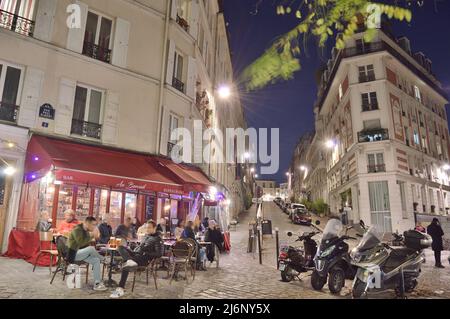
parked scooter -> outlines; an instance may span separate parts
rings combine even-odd
[[[320,232],[306,232],[295,241],[298,242],[304,242],[304,249],[291,246],[286,246],[282,248],[279,254],[279,269],[281,273],[282,282],[290,282],[300,275],[313,269],[314,265],[314,259],[317,249],[317,242],[312,238]],[[294,235],[290,232],[287,234],[290,238]]]
[[[378,231],[375,227],[371,227],[366,232],[358,246],[351,251],[352,263],[357,269],[357,273],[353,283],[352,294],[353,298],[360,298],[371,291],[381,291],[393,288],[400,297],[404,297],[404,294],[413,291],[417,284],[417,279],[421,271],[421,264],[423,263],[422,250],[431,246],[432,240],[429,235],[413,230],[405,232],[403,236],[405,246],[397,248],[382,243],[383,233]],[[362,221],[361,222],[362,227],[367,229]]]
[[[315,268],[312,274],[311,279],[312,287],[316,290],[321,290],[327,282],[331,293],[336,294],[340,293],[345,284],[345,279],[353,279],[355,275],[355,268],[350,264],[349,247],[345,241],[349,239],[357,239],[353,237],[347,236],[347,231],[352,227],[346,227],[344,235],[340,236],[344,228],[342,222],[338,219],[330,219],[325,228],[319,251],[318,251],[314,260],[315,262]]]

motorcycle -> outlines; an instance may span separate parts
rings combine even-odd
[[[314,259],[315,263],[315,268],[311,277],[311,285],[316,290],[321,290],[328,281],[328,286],[332,294],[339,294],[345,284],[345,279],[353,279],[356,273],[355,268],[350,264],[349,247],[345,241],[349,239],[357,239],[353,237],[347,236],[347,231],[352,227],[347,227],[343,236],[338,235],[343,231],[343,223],[338,219],[330,219],[325,228],[320,247]]]
[[[300,275],[301,273],[305,273],[313,269],[314,265],[314,261],[313,260],[317,250],[317,244],[313,237],[320,232],[306,232],[301,236],[299,236],[296,242],[304,242],[304,249],[291,246],[282,247],[279,254],[278,260],[281,277],[283,282],[290,282]],[[290,232],[287,234],[290,238],[294,235]]]
[[[352,294],[353,298],[359,298],[371,291],[382,291],[390,289],[394,289],[398,296],[404,298],[404,294],[413,291],[417,285],[417,279],[420,274],[423,261],[422,250],[431,246],[432,240],[429,235],[413,230],[405,232],[403,236],[404,240],[404,247],[393,247],[381,242],[384,234],[374,227],[370,227],[366,232],[358,246],[353,249],[351,253],[352,263],[358,269],[352,287]]]

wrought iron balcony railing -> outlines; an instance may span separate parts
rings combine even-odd
[[[359,77],[359,83],[363,83],[368,82],[375,81],[375,75],[371,74],[370,75],[368,74],[361,74]]]
[[[177,18],[176,20],[177,24],[181,26],[186,32],[189,32],[189,24],[185,19],[181,17],[177,14]]]
[[[386,172],[386,165],[384,164],[379,164],[377,165],[368,165],[368,173],[373,173]]]
[[[19,106],[4,102],[0,102],[0,121],[4,121],[14,123],[16,123],[19,109]]]
[[[111,61],[111,55],[112,51],[108,48],[106,48],[102,47],[90,42],[84,42],[83,51],[83,55],[89,56],[90,57],[101,61],[106,63],[110,63]]]
[[[7,29],[26,36],[33,36],[35,24],[35,22],[33,21],[17,15],[13,13],[2,10],[0,10],[0,27]]]
[[[185,91],[185,86],[184,82],[183,82],[175,77],[173,77],[172,85],[175,89],[179,90],[179,91],[184,93]]]
[[[388,129],[378,129],[374,130],[362,131],[358,133],[358,143],[376,142],[378,141],[389,140],[389,134]]]
[[[362,111],[364,112],[378,110],[379,108],[378,103],[371,103],[367,104],[363,104],[362,107]]]
[[[73,134],[96,139],[101,139],[102,125],[101,125],[97,123],[93,123],[75,119],[73,119],[72,122],[71,134]]]

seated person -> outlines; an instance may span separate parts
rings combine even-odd
[[[132,217],[132,222],[130,226],[130,234],[132,239],[137,239],[137,231],[139,227],[139,223],[136,217],[134,217],[133,219]]]
[[[179,220],[175,229],[175,238],[178,240],[180,240],[181,237],[185,227],[185,223],[184,220]]]
[[[67,245],[69,250],[67,259],[70,264],[79,261],[84,261],[91,265],[93,268],[94,285],[93,289],[96,291],[106,291],[107,289],[102,281],[101,270],[101,262],[102,258],[98,253],[94,247],[89,245],[92,241],[99,237],[99,233],[97,227],[97,220],[93,217],[87,217],[85,221],[74,228],[70,234]]]
[[[131,217],[126,217],[123,224],[119,225],[115,233],[115,237],[118,238],[122,239],[124,241],[130,240],[132,239],[131,234],[131,227],[132,221]]]
[[[142,243],[133,251],[125,247],[121,246],[118,250],[120,254],[125,262],[122,268],[121,278],[117,289],[112,293],[110,297],[115,299],[124,296],[125,293],[124,288],[130,271],[139,266],[147,266],[151,260],[161,257],[163,253],[163,243],[160,234],[157,230],[156,222],[152,221],[147,221],[147,234]]]
[[[167,227],[167,223],[165,218],[161,218],[160,221],[160,222],[157,227],[157,231],[163,234],[164,234],[170,231],[169,227]]]
[[[64,221],[61,222],[57,228],[57,233],[58,233],[66,237],[70,234],[70,233],[76,226],[80,224],[80,223],[76,218],[76,212],[71,209],[64,211]]]
[[[137,233],[138,238],[144,236],[148,233],[148,225],[149,221],[147,221],[147,222],[143,224],[143,225],[138,228]]]
[[[40,214],[40,218],[37,223],[35,230],[35,231],[40,232],[50,232],[52,229],[52,219],[51,219],[49,214],[48,211],[42,211]]]
[[[186,239],[188,238],[194,240],[196,244],[199,254],[198,252],[197,259],[197,269],[199,270],[206,271],[206,269],[204,266],[204,261],[206,261],[206,252],[204,248],[200,247],[197,240],[196,241],[194,229],[195,226],[193,221],[189,221],[186,226],[183,232],[182,231],[181,239]]]
[[[100,244],[107,245],[113,233],[112,231],[112,227],[110,223],[110,218],[109,214],[104,214],[102,217],[102,222],[98,227],[99,232],[99,236],[98,243]]]
[[[213,220],[209,220],[209,225],[207,230],[205,234],[205,240],[206,242],[210,242],[213,244],[207,246],[207,256],[208,260],[212,263],[214,261],[215,255],[215,251],[214,247],[217,246],[219,250],[219,251],[223,251],[223,248],[224,238],[221,232],[217,227],[216,222]]]

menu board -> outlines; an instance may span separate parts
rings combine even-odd
[[[4,205],[5,198],[6,186],[6,181],[4,176],[0,175],[0,206]]]
[[[146,220],[152,220],[154,215],[154,211],[155,207],[156,197],[148,195],[146,197],[145,216]]]

